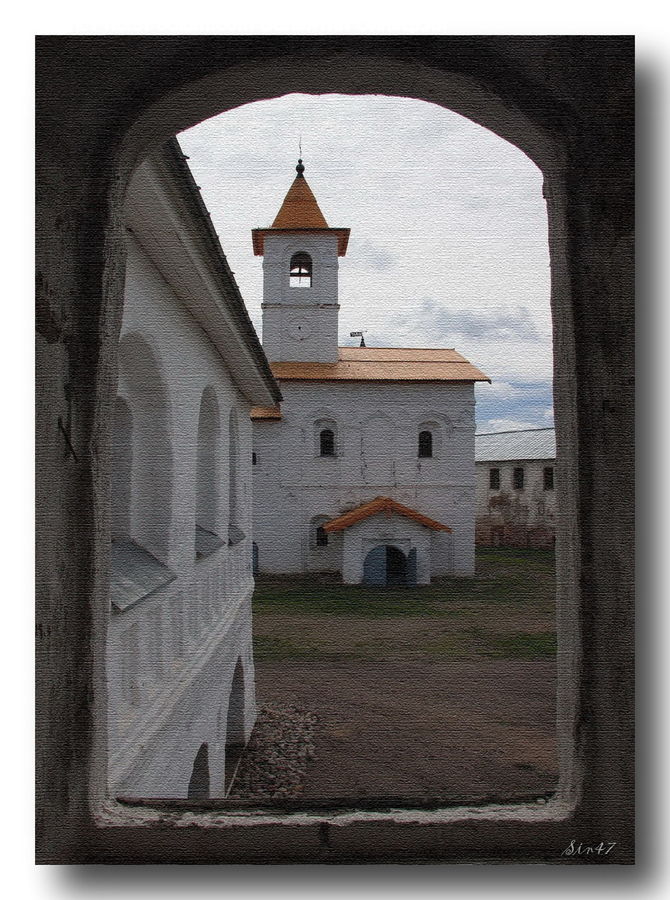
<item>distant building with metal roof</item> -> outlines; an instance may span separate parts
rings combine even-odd
[[[554,427],[475,434],[476,504],[476,541],[478,545],[547,549],[553,546],[557,511],[555,493],[555,464],[556,448]]]
[[[523,460],[546,459],[554,459],[556,455],[555,428],[545,428],[475,434],[475,462]]]

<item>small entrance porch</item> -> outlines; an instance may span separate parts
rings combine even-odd
[[[322,527],[326,533],[343,532],[342,575],[344,583],[389,586],[430,584],[431,559],[435,531],[451,533],[450,528],[390,498],[378,497],[326,523]]]

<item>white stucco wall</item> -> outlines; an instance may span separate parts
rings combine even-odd
[[[118,393],[131,413],[132,466],[128,539],[153,554],[174,575],[172,582],[124,611],[111,611],[107,655],[109,692],[110,786],[113,793],[141,797],[185,797],[195,756],[201,744],[208,743],[212,796],[223,796],[227,712],[234,669],[240,661],[244,672],[244,732],[248,738],[255,719],[254,672],[251,645],[251,443],[250,400],[243,396],[222,357],[134,237],[129,234],[125,302],[120,344]],[[206,389],[209,403],[208,466],[212,464],[205,524],[220,537],[221,547],[196,560],[195,535],[197,496],[198,428],[202,397]],[[230,547],[230,430],[231,416],[237,421],[237,452],[234,470],[238,525],[245,537]]]
[[[266,234],[264,241],[263,276],[264,280],[263,327],[263,347],[270,361],[304,361],[337,362],[338,314],[338,270],[337,237],[331,234],[283,235]],[[290,259],[298,252],[308,253],[312,259],[312,287],[293,287],[290,283]]]
[[[381,495],[390,497],[452,528],[454,534],[436,533],[431,543],[431,575],[454,573],[466,575],[474,572],[474,513],[475,491],[474,442],[474,392],[472,384],[391,384],[282,382],[282,420],[278,422],[260,421],[254,423],[254,446],[258,462],[254,469],[254,538],[259,548],[260,572],[285,573],[313,570],[316,564],[309,546],[309,524],[315,516],[332,517]],[[336,424],[336,457],[319,457],[314,425],[325,419]],[[435,457],[427,459],[418,458],[418,433],[428,422],[435,430]]]

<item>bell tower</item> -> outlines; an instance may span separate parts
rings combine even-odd
[[[338,360],[338,257],[345,256],[350,230],[329,227],[304,176],[304,166],[300,158],[296,170],[297,174],[272,225],[265,229],[253,229],[252,234],[254,254],[263,256],[263,348],[270,362],[290,361],[334,363]]]

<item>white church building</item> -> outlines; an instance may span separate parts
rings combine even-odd
[[[252,231],[254,253],[263,257],[263,347],[282,391],[282,402],[253,408],[254,564],[260,573],[340,572],[345,584],[428,584],[432,576],[447,574],[471,575],[474,570],[475,490],[475,383],[490,379],[455,350],[338,346],[338,266],[347,251],[350,229],[329,227],[305,178],[301,160],[295,178],[271,227]]]
[[[111,601],[107,646],[109,781],[113,795],[134,798],[190,798],[223,797],[229,788],[237,761],[255,722],[254,670],[251,639],[252,551],[251,406],[277,404],[280,394],[204,206],[175,139],[138,167],[129,187],[125,207],[127,243],[126,290],[118,354],[118,384],[113,437]]]

